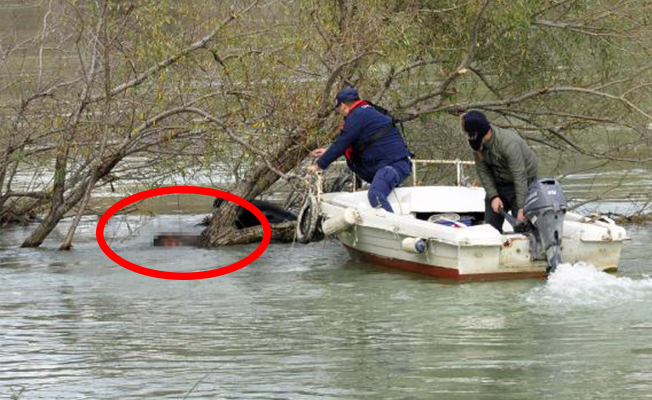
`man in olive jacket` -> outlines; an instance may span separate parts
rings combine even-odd
[[[484,114],[478,111],[471,111],[462,116],[462,126],[468,137],[469,144],[475,152],[475,163],[478,176],[486,192],[485,207],[485,221],[502,233],[502,228],[504,221],[503,213],[510,211],[519,220],[524,220],[523,208],[530,183],[537,179],[537,168],[538,162],[535,154],[522,137],[512,130],[501,129],[491,125]]]

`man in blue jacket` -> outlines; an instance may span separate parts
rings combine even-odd
[[[320,158],[308,168],[313,172],[324,170],[340,156],[345,155],[349,168],[363,180],[372,184],[367,192],[370,203],[374,208],[381,207],[389,212],[393,212],[392,208],[387,199],[391,191],[408,177],[411,171],[410,153],[398,129],[391,118],[360,98],[356,89],[348,87],[338,93],[336,99],[336,106],[344,118],[343,128],[338,136],[328,149],[320,148],[313,151],[312,156]]]

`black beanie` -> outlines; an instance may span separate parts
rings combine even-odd
[[[462,117],[463,123],[463,128],[466,133],[470,135],[478,134],[478,137],[483,137],[491,128],[491,127],[486,117],[482,112],[473,110],[468,112]]]

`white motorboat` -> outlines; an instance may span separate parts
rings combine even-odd
[[[483,222],[485,191],[481,188],[454,186],[397,187],[389,196],[394,213],[372,208],[369,203],[366,191],[329,193],[321,194],[317,200],[322,218],[322,227],[325,234],[336,238],[343,244],[353,257],[390,267],[458,280],[482,280],[539,277],[546,276],[551,263],[573,263],[584,261],[602,270],[616,271],[626,234],[625,229],[615,224],[613,220],[602,216],[585,217],[565,210],[548,215],[548,227],[544,225],[525,233],[515,233],[506,221],[503,235]],[[534,215],[531,220],[543,221],[542,215]],[[555,236],[561,234],[561,241]],[[554,191],[543,188],[550,193]]]

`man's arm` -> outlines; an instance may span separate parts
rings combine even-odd
[[[486,163],[480,158],[476,152],[475,156],[475,160],[476,172],[479,178],[481,183],[485,190],[488,199],[492,199],[498,196],[498,193],[493,175]]]
[[[315,163],[324,171],[333,162],[344,154],[345,150],[355,142],[360,136],[362,129],[361,121],[350,116],[346,121],[343,131],[320,158]]]
[[[527,172],[522,152],[520,146],[515,142],[510,142],[506,148],[506,152],[505,156],[508,162],[509,168],[514,181],[516,197],[516,209],[521,210],[523,209],[528,188],[527,177]]]

